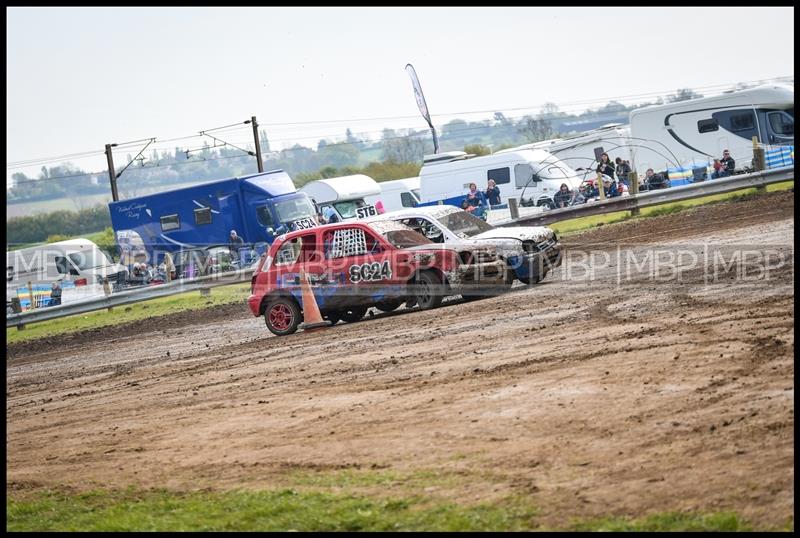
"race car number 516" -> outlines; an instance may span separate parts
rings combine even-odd
[[[357,218],[361,219],[364,218],[377,215],[377,211],[373,205],[368,205],[363,207],[357,208],[356,215],[357,213]]]
[[[312,228],[316,225],[311,218],[306,218],[294,221],[294,226],[296,230],[299,230]]]

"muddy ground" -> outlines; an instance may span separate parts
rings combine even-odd
[[[431,312],[401,311],[317,332],[276,338],[243,305],[225,307],[7,348],[7,492],[67,486],[78,490],[129,485],[183,489],[267,488],[289,483],[296,471],[375,470],[405,476],[428,470],[456,477],[416,492],[469,503],[526,494],[541,508],[539,521],[553,525],[591,516],[638,516],[671,510],[735,511],[758,526],[784,526],[794,512],[794,352],[793,192],[779,192],[744,201],[711,205],[682,213],[612,225],[565,238],[565,264],[535,287],[518,287],[504,296],[466,303],[455,301]],[[364,488],[371,494],[409,494],[402,480]],[[680,260],[680,274],[666,262],[655,269],[645,261],[649,259]],[[739,263],[728,263],[744,251]]]

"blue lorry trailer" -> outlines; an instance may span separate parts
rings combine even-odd
[[[278,235],[290,231],[317,226],[314,205],[305,193],[297,191],[289,175],[281,169],[242,177],[236,177],[109,203],[112,226],[122,253],[137,253],[137,261],[142,261],[139,256],[145,253],[147,263],[155,265],[161,262],[165,252],[173,253],[183,249],[230,244],[230,231],[235,230],[247,246],[255,249],[258,254],[263,253]]]

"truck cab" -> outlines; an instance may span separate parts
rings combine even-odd
[[[161,262],[165,253],[229,243],[231,232],[235,230],[245,243],[243,250],[249,254],[252,246],[258,254],[262,254],[278,235],[292,231],[310,228],[318,224],[314,205],[305,193],[297,191],[290,177],[280,169],[267,172],[221,180],[110,203],[111,222],[121,250],[133,244],[144,250],[144,259],[136,259],[154,265]]]
[[[382,204],[380,199],[381,189],[378,183],[369,176],[362,174],[350,175],[312,181],[301,187],[300,192],[309,196],[316,206],[319,215],[323,217],[327,223],[332,223],[364,218],[377,215],[382,211]],[[368,200],[372,200],[371,204]]]

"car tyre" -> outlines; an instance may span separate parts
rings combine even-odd
[[[422,271],[417,277],[413,284],[413,295],[417,304],[421,310],[426,310],[434,308],[440,305],[444,297],[444,285],[438,275],[431,271]]]
[[[293,334],[302,320],[300,309],[296,302],[292,299],[285,297],[280,297],[269,302],[264,312],[265,322],[268,329],[277,336],[281,336]]]

